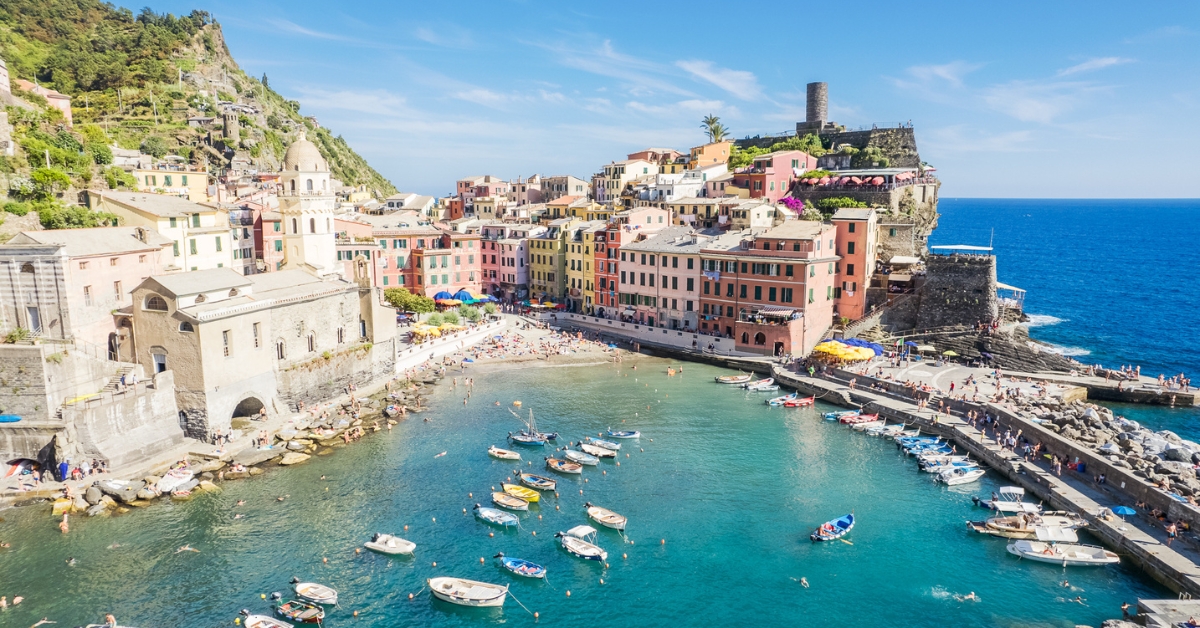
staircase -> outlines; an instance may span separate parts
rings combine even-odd
[[[120,390],[120,384],[121,378],[129,373],[133,370],[134,366],[124,366],[119,368],[115,376],[110,379],[101,391],[102,392],[115,392]]]

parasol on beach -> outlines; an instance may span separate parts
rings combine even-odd
[[[942,353],[943,356],[952,357],[956,357],[960,354],[958,354],[952,350],[948,350]]]

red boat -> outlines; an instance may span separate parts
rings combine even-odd
[[[856,415],[848,416],[840,418],[839,421],[844,424],[855,424],[871,422],[878,420],[878,414],[858,414]]]
[[[783,405],[786,407],[801,407],[813,405],[815,402],[815,396],[811,396],[806,398],[798,398],[785,401]]]

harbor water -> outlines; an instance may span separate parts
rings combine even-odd
[[[1169,377],[1183,372],[1200,384],[1200,277],[1195,271],[1200,265],[1200,200],[994,199],[941,199],[941,218],[930,244],[986,245],[992,241],[998,260],[999,281],[1028,290],[1024,309],[1031,318],[1030,336],[1052,344],[1084,364],[1101,363],[1107,366],[1141,365],[1143,375]],[[1200,441],[1200,408],[1115,405],[1114,411],[1154,429],[1170,429],[1189,439]]]
[[[1005,483],[993,474],[976,484],[951,488],[937,485],[888,440],[869,437],[820,418],[831,406],[801,409],[770,408],[763,403],[770,393],[748,393],[712,382],[721,369],[688,363],[682,375],[667,376],[667,360],[642,359],[637,370],[616,365],[479,371],[467,406],[464,387],[439,386],[431,411],[327,456],[248,480],[223,483],[224,491],[109,518],[74,520],[70,533],[62,536],[44,507],[4,511],[0,538],[13,546],[0,552],[0,595],[26,597],[22,605],[0,612],[0,625],[26,627],[46,616],[64,627],[99,621],[110,611],[127,626],[232,626],[240,608],[269,613],[267,594],[287,591],[290,577],[330,584],[341,592],[341,606],[328,614],[326,627],[534,625],[535,621],[513,598],[499,610],[462,609],[431,600],[425,579],[444,574],[512,585],[512,594],[547,626],[765,625],[1010,626],[1094,626],[1119,615],[1121,602],[1170,595],[1131,566],[1068,569],[1020,560],[1006,553],[1004,540],[967,533],[963,522],[986,517],[970,500]],[[507,410],[515,399],[536,413],[540,429],[560,431],[560,444],[608,429],[640,429],[643,438],[625,442],[617,460],[586,468],[582,476],[559,476],[558,498],[549,495],[521,516],[520,529],[502,531],[475,520],[468,511],[510,476],[517,463],[490,459],[485,450],[521,426]],[[586,523],[586,500],[629,517],[627,537],[600,527],[599,544],[609,552],[608,566],[571,557],[556,545],[553,533]],[[395,533],[418,544],[413,558],[354,553],[375,532]],[[858,524],[843,542],[811,543],[807,535],[822,522],[851,512]],[[547,581],[520,580],[495,565],[498,551],[547,566]],[[522,468],[545,475],[541,449],[524,449]],[[956,600],[973,591],[981,601]]]

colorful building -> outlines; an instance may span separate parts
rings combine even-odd
[[[570,235],[570,227],[580,222],[577,218],[569,217],[550,221],[546,226],[547,230],[529,238],[530,297],[542,300],[551,300],[555,302],[562,302],[566,285],[566,240]]]
[[[878,219],[874,209],[859,209],[843,208],[834,213],[830,221],[837,227],[837,253],[841,259],[836,266],[835,301],[836,316],[857,320],[865,315],[867,306],[866,293],[875,271],[878,230]]]
[[[707,144],[692,148],[690,152],[689,169],[693,170],[705,168],[718,164],[727,164],[729,160],[733,143],[729,141],[722,141]]]
[[[138,190],[143,192],[176,196],[198,203],[211,200],[208,190],[208,171],[164,164],[147,169],[135,169],[131,173],[138,183]]]
[[[638,240],[622,246],[620,268],[620,300],[623,318],[651,326],[659,326],[675,330],[694,331],[698,329],[698,318],[700,309],[701,249],[712,238],[698,233],[689,227],[671,226],[652,234],[642,234]]]
[[[88,190],[87,205],[91,210],[106,211],[118,215],[125,226],[139,226],[153,229],[173,242],[171,258],[164,260],[164,271],[180,270],[188,271],[234,267],[233,240],[227,212],[211,205],[194,203],[179,197],[136,192],[106,191]]]

